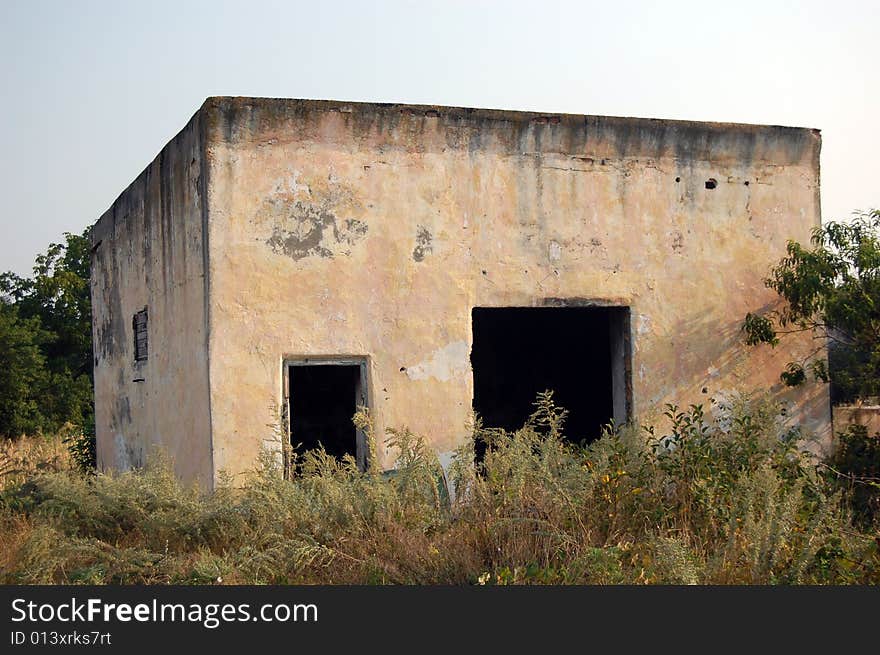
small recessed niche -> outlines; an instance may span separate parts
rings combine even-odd
[[[705,188],[711,190],[716,188],[717,186],[717,180],[714,178],[709,178],[705,183]]]

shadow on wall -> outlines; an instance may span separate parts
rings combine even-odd
[[[779,379],[786,362],[795,357],[784,343],[775,349],[767,345],[747,346],[744,341],[741,320],[727,321],[702,316],[677,321],[669,328],[668,335],[674,335],[674,340],[667,338],[665,347],[656,360],[658,369],[638,372],[634,375],[653,375],[658,379],[674,381],[676,389],[662,388],[639,409],[661,413],[666,402],[674,402],[680,405],[695,403],[710,404],[712,397],[721,400],[737,392],[766,394],[770,400],[781,405],[785,413],[796,411],[800,413],[806,446],[817,453],[826,451],[830,445],[829,415],[830,403],[827,384],[809,381],[799,388],[788,387]],[[810,351],[805,347],[787,344],[804,354]],[[664,422],[656,416],[658,424]]]

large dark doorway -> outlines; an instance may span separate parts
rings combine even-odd
[[[625,307],[544,307],[538,308],[507,307],[503,308],[474,308],[472,313],[473,341],[471,356],[474,379],[474,409],[481,416],[486,427],[500,427],[510,430],[519,429],[533,411],[537,393],[553,389],[555,402],[569,411],[565,429],[566,436],[573,441],[592,440],[599,436],[602,426],[613,420],[618,424],[626,422],[629,412],[629,310]]]
[[[289,391],[290,440],[295,452],[301,453],[322,446],[327,453],[340,458],[348,454],[355,458],[362,471],[366,466],[366,454],[364,439],[351,420],[360,405],[366,406],[365,364],[361,362],[341,361],[316,361],[288,362]]]

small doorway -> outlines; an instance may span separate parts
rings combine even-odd
[[[367,371],[366,360],[362,358],[324,359],[286,360],[285,392],[289,421],[289,438],[293,452],[301,454],[321,445],[327,453],[339,458],[348,455],[354,457],[360,470],[366,470],[369,457],[366,435],[354,426],[352,419],[358,408],[368,406]]]

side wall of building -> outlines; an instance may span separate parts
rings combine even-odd
[[[203,236],[208,206],[204,203],[203,142],[200,117],[198,113],[102,216],[93,231],[92,288],[98,467],[123,470],[143,466],[157,444],[173,460],[176,472],[187,481],[197,480],[206,487],[213,484],[207,354],[206,271],[207,245]],[[135,362],[133,315],[147,308],[148,360]]]
[[[769,309],[777,297],[761,283],[770,266],[783,256],[787,239],[806,240],[819,221],[818,133],[812,130],[436,108],[218,98],[205,104],[210,172],[211,384],[215,468],[235,473],[248,469],[260,448],[271,444],[282,396],[282,362],[287,356],[369,356],[370,399],[380,436],[386,426],[407,427],[427,437],[440,452],[451,451],[468,433],[473,383],[469,360],[472,307],[596,302],[631,306],[633,412],[642,421],[659,421],[665,402],[709,404],[739,391],[766,390],[790,405],[790,414],[826,443],[830,412],[826,386],[810,383],[796,391],[781,387],[778,375],[786,361],[807,355],[815,347],[809,336],[794,336],[775,349],[745,347],[739,330],[746,312]],[[390,465],[393,456],[379,443],[379,462]]]

